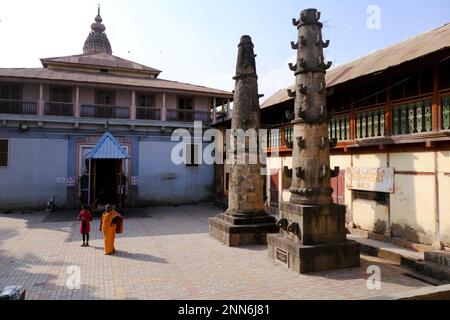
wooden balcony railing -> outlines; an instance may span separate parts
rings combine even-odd
[[[386,128],[385,107],[380,107],[382,108],[378,108],[366,111],[358,112],[355,113],[356,123],[356,131],[355,135],[356,139],[372,138],[377,137],[382,137],[386,135]]]
[[[351,140],[350,139],[350,114],[346,114],[342,115],[339,115],[332,118],[329,122],[328,128],[329,134],[329,138],[331,139],[335,139],[335,138],[339,141]]]
[[[444,130],[450,130],[450,96],[446,96],[442,98],[442,115],[441,113],[442,124],[441,129]]]
[[[74,105],[71,103],[53,102],[49,102],[45,104],[45,109],[44,111],[45,115],[62,116],[69,116],[73,117],[74,115]]]
[[[11,100],[0,99],[0,113],[7,114],[11,114],[32,115],[36,115],[38,112],[38,103],[34,101]]]
[[[105,105],[81,105],[80,115],[81,117],[102,118],[126,119],[130,119],[130,108],[128,107],[115,106]]]
[[[158,108],[138,107],[136,109],[136,119],[145,120],[161,120],[161,110]]]
[[[433,131],[432,122],[432,103],[431,99],[427,99],[414,102],[404,103],[393,106],[393,135],[399,135],[429,132]]]
[[[201,121],[205,123],[210,123],[211,121],[211,114],[212,113],[208,112],[189,110],[184,110],[168,109],[166,113],[166,120],[169,121],[192,122],[197,121]]]

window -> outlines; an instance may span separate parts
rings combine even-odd
[[[186,166],[198,166],[199,162],[199,144],[195,144],[193,143],[191,144],[186,144],[185,147],[185,160]]]
[[[178,100],[178,121],[190,122],[194,121],[193,112],[192,114],[193,106],[193,98],[181,97]]]
[[[152,95],[140,94],[137,97],[137,107],[142,107],[153,108],[154,106],[154,98]]]
[[[95,93],[95,104],[102,105],[114,105],[115,103],[115,95],[113,91],[99,90],[98,89]]]
[[[389,201],[389,193],[378,192],[368,191],[353,190],[353,196],[354,200],[358,200],[358,199],[367,201],[376,202],[377,204],[384,205],[388,205]]]
[[[178,109],[181,110],[193,110],[193,100],[192,98],[180,97],[178,101]]]
[[[21,100],[21,89],[20,85],[10,84],[0,84],[0,99],[11,100]]]
[[[50,91],[50,101],[53,102],[57,102],[68,103],[72,102],[72,89],[67,87],[52,87]]]
[[[420,77],[420,82],[421,94],[424,94],[429,93],[433,91],[434,83],[434,72],[433,68],[429,68],[429,69],[423,72]]]
[[[450,71],[450,59],[446,59],[446,60],[441,62],[439,65],[439,84],[440,90],[450,89],[450,75],[449,77]]]
[[[0,167],[7,167],[8,165],[8,140],[0,140]]]

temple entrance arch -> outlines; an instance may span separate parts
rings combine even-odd
[[[93,149],[87,153],[84,159],[85,173],[80,181],[80,190],[83,203],[96,207],[108,204],[114,204],[118,207],[123,207],[127,192],[127,178],[123,168],[124,161],[130,158],[126,149],[113,137],[111,133],[106,132],[99,140]]]

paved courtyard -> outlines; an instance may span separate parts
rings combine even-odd
[[[221,210],[211,205],[160,207],[136,210],[126,218],[124,233],[116,237],[116,255],[104,256],[98,218],[92,224],[90,248],[82,248],[78,222],[74,220],[77,212],[45,213],[18,213],[11,215],[0,214],[0,288],[13,284],[19,284],[27,287],[27,299],[248,299],[357,299],[404,291],[430,285],[405,275],[405,270],[394,264],[372,257],[362,256],[361,268],[322,272],[306,275],[300,275],[292,272],[282,265],[268,258],[266,246],[254,246],[242,248],[229,248],[208,237],[208,218],[217,214]],[[367,268],[371,265],[378,265],[381,269],[381,290],[371,290],[367,289]],[[71,289],[67,286],[76,274],[76,270],[80,270],[81,280],[81,289]]]

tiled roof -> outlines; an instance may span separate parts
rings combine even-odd
[[[327,88],[364,76],[376,73],[412,60],[422,57],[431,53],[450,48],[450,22],[440,27],[411,38],[389,47],[375,52],[359,59],[333,69],[327,72],[326,77]],[[262,103],[261,108],[266,108],[292,99],[287,94],[287,89],[294,90],[294,85],[287,88],[281,89]]]
[[[120,75],[104,73],[97,73],[77,71],[70,71],[54,70],[46,68],[10,68],[0,68],[0,77],[5,77],[35,80],[66,81],[80,83],[98,84],[123,86],[145,88],[159,90],[170,90],[212,95],[233,99],[233,94],[229,92],[197,85],[166,80],[155,78],[149,78]]]

